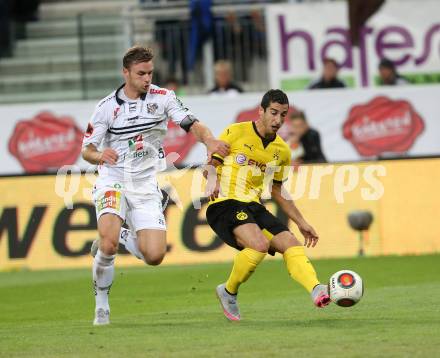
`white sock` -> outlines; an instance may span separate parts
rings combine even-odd
[[[107,255],[102,252],[99,248],[94,259],[93,266],[93,280],[95,293],[96,309],[100,308],[109,309],[108,297],[113,280],[114,274],[114,263],[115,255]]]
[[[145,261],[144,257],[143,256],[138,247],[137,240],[137,239],[135,235],[133,235],[131,231],[125,228],[121,228],[119,239],[119,243],[123,244],[126,250],[139,259],[143,261]]]

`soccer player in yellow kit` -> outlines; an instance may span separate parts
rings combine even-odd
[[[290,276],[306,288],[317,307],[324,307],[330,303],[327,285],[320,284],[313,266],[305,255],[304,248],[301,243],[280,220],[271,214],[260,202],[263,186],[267,184],[268,173],[273,172],[271,195],[290,219],[294,221],[305,239],[304,246],[313,247],[317,244],[319,238],[312,226],[307,223],[282,185],[288,174],[291,156],[289,147],[277,133],[288,113],[289,103],[286,94],[280,90],[270,90],[263,96],[259,110],[259,119],[255,122],[245,122],[233,124],[227,127],[219,138],[231,146],[230,154],[224,158],[216,154],[212,156],[211,164],[216,167],[217,181],[210,193],[210,202],[206,214],[209,225],[224,242],[240,251],[235,258],[231,274],[226,282],[217,286],[216,291],[225,315],[230,320],[241,320],[237,300],[238,287],[247,280],[267,254],[277,252],[282,254]]]

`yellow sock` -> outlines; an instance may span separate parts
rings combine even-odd
[[[225,286],[227,291],[232,294],[236,294],[241,283],[245,282],[251,275],[255,270],[257,266],[264,258],[266,254],[249,248],[245,248],[236,255],[234,262],[233,268]]]
[[[316,285],[320,283],[317,278],[317,276],[313,266],[305,255],[304,248],[301,246],[295,246],[291,247],[285,251],[283,256],[286,263],[287,269],[291,277],[298,282],[307,289],[310,293]]]

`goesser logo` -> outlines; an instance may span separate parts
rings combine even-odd
[[[80,153],[83,134],[72,118],[67,116],[62,116],[58,117],[49,112],[41,112],[31,119],[19,121],[16,125],[12,134],[9,140],[9,150],[12,155],[16,157],[26,172],[42,172],[50,170],[55,170],[64,165],[70,165],[75,163]]]
[[[255,121],[259,119],[259,105],[258,105],[254,108],[242,111],[236,116],[235,122],[238,123],[248,121]],[[280,128],[277,133],[279,136],[285,140],[288,138],[289,127],[290,125],[290,120],[285,120],[284,124]],[[294,106],[289,106],[288,114],[286,119],[294,112],[297,110]]]
[[[193,134],[185,132],[182,128],[170,120],[168,123],[168,130],[163,143],[165,153],[170,153],[175,152],[179,154],[179,158],[173,163],[178,164],[182,162],[196,142],[196,140]]]
[[[424,126],[423,120],[408,101],[400,100],[392,100],[383,96],[375,98],[366,104],[358,105],[351,108],[349,115],[343,126],[343,136],[352,143],[360,155],[365,156],[376,156],[385,153],[403,153],[409,150],[419,135],[423,132]]]

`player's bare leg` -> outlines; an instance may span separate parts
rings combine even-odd
[[[122,227],[120,231],[119,240],[119,244],[122,244],[127,251],[134,256],[140,260],[145,261],[145,259],[139,249],[138,240],[137,236],[135,232],[129,229]],[[95,257],[99,246],[99,239],[95,239],[92,244],[90,252],[93,257]]]
[[[110,323],[109,319],[110,309],[108,299],[110,289],[113,282],[114,272],[114,261],[118,246],[119,233],[123,221],[116,215],[107,213],[100,216],[98,223],[98,232],[100,237],[99,246],[93,264],[93,279],[95,294],[95,314],[94,325],[104,325]]]
[[[150,265],[159,265],[162,261],[166,253],[167,248],[166,239],[166,230],[161,230],[145,229],[137,231],[136,236],[134,236],[131,230],[125,228],[121,228],[119,238],[119,244],[121,244],[133,255],[139,259]],[[99,247],[100,240],[98,239],[93,241],[91,249],[91,255],[95,257]]]
[[[145,229],[137,231],[137,238],[139,250],[147,264],[155,266],[160,264],[162,262],[167,250],[166,235],[166,231],[157,229]]]
[[[247,280],[255,270],[258,265],[264,258],[269,248],[269,242],[260,229],[257,224],[252,223],[248,223],[236,227],[233,232],[239,245],[245,248],[237,254],[234,260],[233,268],[229,278],[226,283],[217,286],[216,293],[220,301],[225,316],[230,320],[236,321],[240,320],[240,314],[237,299],[238,287]]]
[[[270,244],[272,249],[282,254],[286,263],[287,268],[291,277],[305,287],[310,294],[311,294],[312,300],[317,307],[324,307],[330,303],[330,299],[327,285],[320,284],[315,271],[309,260],[305,255],[303,246],[302,245],[291,232],[285,231],[273,237]]]
[[[132,230],[122,227],[121,230],[119,238],[119,244],[123,245],[127,251],[137,258],[143,261],[145,261],[145,260],[142,254],[139,249],[137,234]]]

